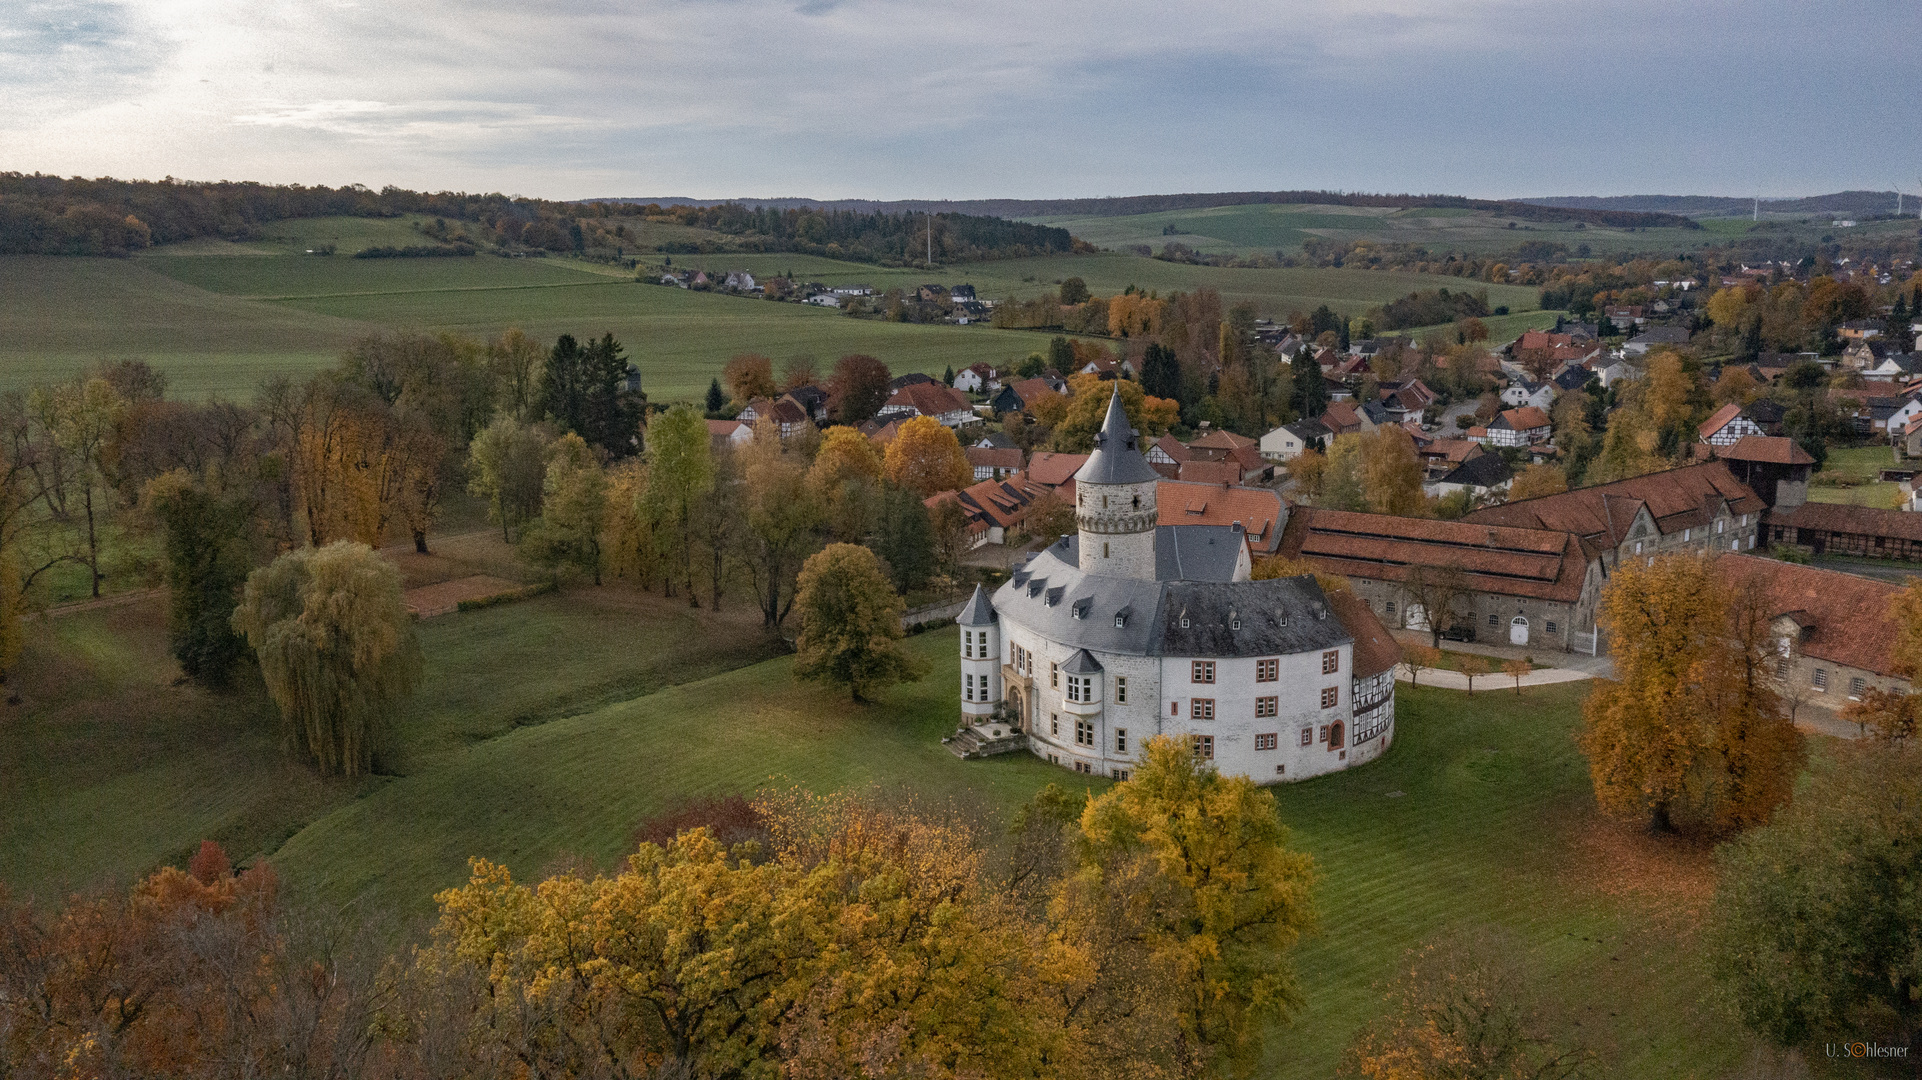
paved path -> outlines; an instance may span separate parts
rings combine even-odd
[[[128,605],[163,595],[165,590],[159,589],[144,589],[55,606],[48,608],[45,613],[49,617],[57,617],[89,611]]]
[[[1523,688],[1587,680],[1596,677],[1594,673],[1564,668],[1537,668],[1522,677],[1520,684]],[[1418,684],[1463,690],[1470,689],[1467,677],[1458,672],[1439,669],[1422,669]],[[1477,675],[1475,682],[1475,692],[1480,693],[1499,691],[1511,693],[1515,692],[1515,680],[1497,670],[1487,675]],[[1412,682],[1407,665],[1399,665],[1396,670],[1396,678],[1403,682]]]

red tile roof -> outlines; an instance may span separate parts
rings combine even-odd
[[[1360,414],[1354,406],[1346,402],[1333,402],[1328,405],[1326,410],[1320,419],[1321,423],[1337,434],[1359,430],[1361,423]]]
[[[1850,574],[1748,555],[1727,554],[1716,558],[1715,567],[1723,581],[1732,585],[1751,584],[1763,593],[1771,616],[1792,616],[1805,628],[1796,649],[1808,656],[1892,677],[1892,648],[1898,634],[1889,608],[1899,586]]]
[[[1664,535],[1710,522],[1713,508],[1726,499],[1732,514],[1760,513],[1766,504],[1731,474],[1725,462],[1713,461],[1681,467],[1607,484],[1485,508],[1471,513],[1463,519],[1475,523],[1571,532],[1587,541],[1618,547],[1642,506],[1646,505],[1660,532]]]
[[[1087,461],[1090,455],[1047,452],[1037,452],[1030,458],[1025,475],[1034,482],[1050,487],[1058,487],[1071,481],[1074,475]]]
[[[1210,484],[1238,484],[1242,478],[1244,468],[1240,462],[1231,460],[1213,461],[1192,459],[1180,462],[1178,480]]]
[[[1879,536],[1922,543],[1922,513],[1840,504],[1810,502],[1790,509],[1775,508],[1769,515],[1769,524],[1868,536]]]
[[[1503,411],[1490,427],[1505,425],[1509,430],[1523,431],[1552,426],[1552,422],[1546,413],[1537,406],[1526,406]]]
[[[1716,456],[1727,459],[1754,462],[1793,465],[1813,465],[1816,460],[1791,439],[1784,437],[1746,435],[1730,446],[1716,448]]]
[[[1740,404],[1732,402],[1724,405],[1698,426],[1698,435],[1705,442],[1741,415],[1742,408]]]
[[[972,531],[980,531],[992,526],[1011,528],[1025,521],[1035,502],[1047,493],[1045,488],[1026,482],[1019,475],[1000,480],[985,480],[959,491],[942,492],[923,501],[931,509],[948,499],[957,499],[967,513]]]
[[[1018,447],[1000,448],[969,446],[963,449],[972,467],[988,467],[1013,471],[1021,469],[1023,462],[1023,453]]]
[[[1285,530],[1280,552],[1283,556],[1305,558],[1318,569],[1351,577],[1399,582],[1415,567],[1458,568],[1477,591],[1571,603],[1579,599],[1589,563],[1578,537],[1566,532],[1525,528],[1493,527],[1461,521],[1447,521],[1296,507]]]
[[[1353,678],[1363,679],[1391,670],[1401,660],[1401,648],[1365,602],[1351,591],[1339,589],[1325,594],[1332,610],[1354,640],[1351,665]]]
[[[912,407],[919,415],[937,417],[954,411],[971,411],[971,406],[966,397],[958,391],[938,382],[908,384],[894,391],[881,409]]]
[[[1279,494],[1270,489],[1164,480],[1158,483],[1156,493],[1159,525],[1229,525],[1241,523],[1253,554],[1273,553],[1280,541],[1281,526],[1286,520],[1287,510]]]
[[[1010,386],[1026,407],[1031,409],[1037,402],[1051,395],[1058,395],[1057,391],[1044,379],[1038,376],[1013,382]]]

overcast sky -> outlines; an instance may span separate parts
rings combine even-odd
[[[631,195],[920,198],[1060,197],[1289,188],[1452,193],[1486,197],[1651,193],[1801,195],[1853,188],[1917,190],[1922,169],[1922,5],[1913,0],[1590,0],[1217,0],[1038,3],[1033,0],[565,0],[520,4],[434,0],[0,0],[0,170],[501,191],[556,198]]]

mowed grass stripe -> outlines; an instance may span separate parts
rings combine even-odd
[[[242,295],[241,299],[264,301],[285,301],[441,293],[467,293],[608,286],[619,282],[606,280],[535,284],[461,286],[320,293],[273,295]]]

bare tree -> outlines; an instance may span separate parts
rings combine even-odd
[[[1442,633],[1453,624],[1459,605],[1473,592],[1458,565],[1414,566],[1400,584],[1407,603],[1419,607],[1433,646],[1439,648]]]

